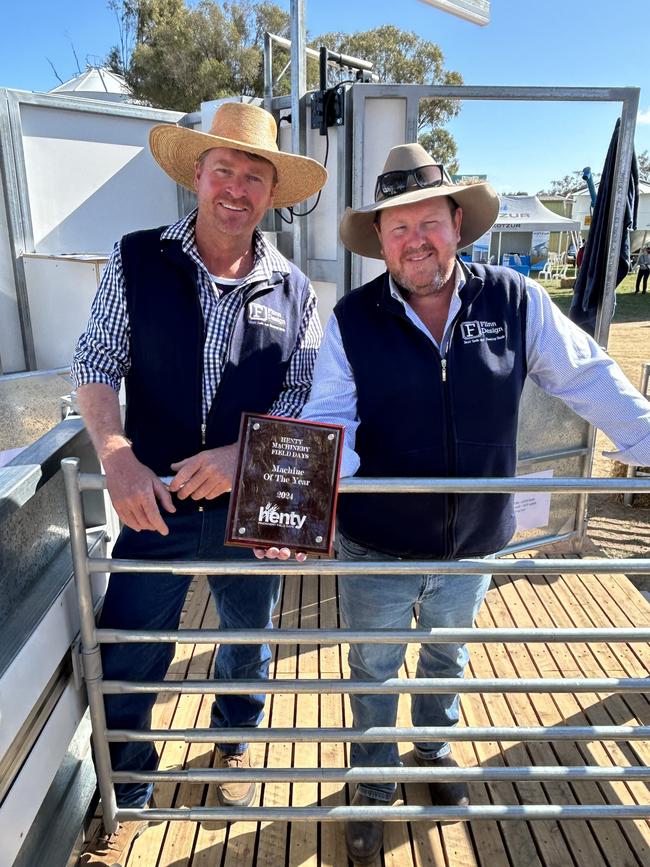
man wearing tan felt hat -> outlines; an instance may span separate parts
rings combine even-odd
[[[171,226],[128,234],[117,244],[102,278],[86,330],[77,344],[73,367],[80,408],[107,477],[107,488],[124,527],[114,548],[115,557],[138,559],[243,559],[250,553],[222,546],[241,415],[245,411],[297,417],[308,395],[321,332],[314,292],[307,277],[277,251],[256,226],[270,207],[295,205],[321,190],[328,173],[315,160],[278,151],[275,120],[266,110],[245,103],[225,103],[217,109],[209,134],[163,124],[150,132],[151,153],[168,175],[197,194],[197,209]],[[110,581],[99,625],[114,629],[176,629],[190,580],[172,574],[114,574]],[[268,628],[280,591],[279,578],[241,579],[233,563],[233,574],[208,578],[222,628]],[[264,695],[217,696],[211,711],[219,768],[246,767],[250,764],[247,743],[219,743],[219,729],[258,726],[263,714]],[[163,680],[172,654],[170,644],[102,645],[103,672],[107,679]],[[215,663],[215,678],[259,679],[268,677],[269,647],[234,645],[220,646]],[[129,694],[105,697],[108,729],[148,729],[154,696]],[[151,771],[158,761],[152,742],[111,743],[113,770]],[[125,822],[111,838],[103,838],[87,853],[85,863],[115,864],[144,824]],[[151,801],[151,784],[117,784],[117,805],[142,808]],[[256,793],[254,783],[223,784],[218,791],[221,805],[248,806]],[[126,422],[122,425],[117,396],[123,378],[126,385]]]
[[[377,182],[374,203],[345,213],[339,231],[344,246],[360,255],[385,259],[386,272],[340,299],[327,326],[315,368],[311,396],[302,416],[346,426],[342,474],[372,477],[513,477],[516,471],[518,410],[526,376],[607,433],[619,449],[618,460],[641,465],[650,461],[650,406],[593,340],[565,317],[538,284],[507,268],[462,263],[456,252],[490,230],[499,212],[499,199],[488,183],[454,186],[419,144],[393,147]],[[515,529],[512,497],[499,494],[364,494],[339,497],[337,534],[340,558],[364,562],[365,574],[338,577],[342,620],[350,630],[409,629],[414,608],[418,609],[418,627],[428,633],[442,627],[471,627],[490,583],[490,574],[367,574],[368,561],[399,559],[426,561],[489,557],[509,543]],[[411,705],[413,726],[429,728],[414,746],[413,762],[449,775],[457,767],[444,731],[459,720],[459,696],[451,686],[449,694],[414,694]],[[405,654],[404,644],[351,644],[349,659],[352,680],[382,680],[397,677]],[[422,644],[416,677],[462,679],[469,657],[464,644]],[[397,695],[351,695],[355,729],[396,725]],[[381,822],[348,822],[346,836],[349,856],[358,864],[373,862],[383,842]],[[397,743],[356,743],[351,748],[352,766],[398,766]],[[434,805],[460,807],[469,804],[469,788],[459,780],[429,784]],[[365,783],[358,785],[353,805],[385,805],[394,798],[394,783]]]

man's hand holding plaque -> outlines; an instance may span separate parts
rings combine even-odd
[[[253,547],[258,557],[265,551],[270,558],[287,559],[290,551],[331,555],[343,432],[343,427],[254,414],[243,414],[238,461],[231,499],[225,544]]]

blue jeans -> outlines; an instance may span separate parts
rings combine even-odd
[[[250,560],[251,550],[223,546],[227,511],[216,509],[186,514],[164,516],[170,531],[166,537],[151,531],[136,532],[124,526],[113,550],[113,557],[123,559],[207,559]],[[115,573],[111,576],[98,626],[105,628],[161,630],[177,628],[191,577],[159,573]],[[271,628],[271,616],[279,598],[281,580],[279,576],[248,577],[234,574],[207,577],[222,629],[245,628]],[[102,644],[103,675],[107,679],[158,681],[164,678],[174,653],[174,645],[168,643]],[[225,644],[218,648],[214,671],[215,679],[267,679],[271,654],[267,644],[246,646]],[[217,695],[211,711],[211,728],[256,727],[263,717],[264,695]],[[149,729],[155,694],[105,695],[107,728]],[[154,770],[158,759],[153,743],[110,743],[113,770]],[[142,806],[150,799],[152,784],[119,784],[115,787],[118,806]],[[240,753],[247,749],[247,744],[218,744],[225,752]]]
[[[437,627],[471,627],[487,592],[491,575],[444,575],[436,574],[339,576],[339,591],[342,621],[345,627],[356,630],[384,628],[410,629],[415,604],[418,604],[417,627],[428,630]],[[351,644],[348,656],[352,679],[367,681],[397,677],[405,656],[406,644]],[[417,678],[463,677],[470,655],[464,644],[440,644],[423,644],[420,649],[416,674]],[[459,694],[415,694],[410,702],[413,726],[453,726],[459,721]],[[350,695],[355,728],[396,725],[398,695]],[[351,765],[365,767],[398,766],[400,762],[396,743],[361,743],[351,745]],[[365,561],[397,559],[381,552],[363,547],[338,534],[339,559]],[[358,790],[368,796],[384,801],[392,800],[396,787],[394,783],[360,783]],[[451,752],[447,742],[427,742],[414,744],[416,753],[425,758],[439,758]]]

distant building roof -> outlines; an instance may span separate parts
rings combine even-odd
[[[94,67],[89,67],[82,73],[48,92],[64,95],[68,94],[90,99],[98,99],[116,102],[125,102],[130,101],[131,93],[123,77],[106,68]]]
[[[639,181],[639,194],[650,194],[650,183],[643,181]],[[575,195],[578,196],[590,195],[587,186],[576,191]],[[595,184],[596,189],[598,189],[599,183]]]

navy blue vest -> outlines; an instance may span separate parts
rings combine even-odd
[[[524,277],[509,269],[471,264],[471,275],[461,292],[462,307],[454,321],[443,374],[440,354],[430,339],[409,320],[402,305],[391,296],[387,273],[345,296],[335,308],[344,348],[356,382],[359,423],[355,445],[361,461],[359,477],[489,477],[514,476],[516,467],[516,443],[519,402],[527,370],[525,347],[526,297]],[[339,500],[338,518],[341,531],[355,542],[399,557],[442,559],[491,554],[507,543],[515,530],[511,496],[498,494],[428,495],[358,495],[343,495]]]
[[[231,334],[226,366],[208,415],[204,445],[201,432],[204,325],[196,281],[197,265],[183,252],[180,241],[160,238],[165,227],[126,235],[121,244],[131,336],[131,365],[126,378],[127,406],[125,428],[137,458],[160,475],[170,475],[171,464],[201,451],[237,441],[242,411],[267,413],[282,389],[289,361],[296,346],[310,281],[292,264],[289,274],[275,273],[270,281],[253,285],[246,290],[246,298]],[[259,305],[275,310],[285,322],[285,330],[267,327]]]

